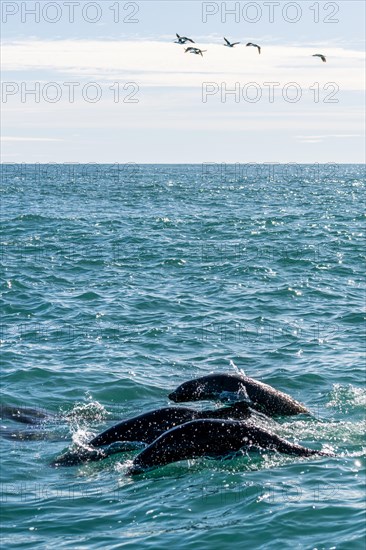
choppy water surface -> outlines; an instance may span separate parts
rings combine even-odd
[[[105,166],[3,166],[2,193],[2,403],[47,409],[58,415],[43,422],[42,430],[47,438],[1,439],[3,545],[7,548],[144,548],[205,549],[240,548],[287,549],[360,549],[365,547],[363,500],[365,476],[364,410],[366,405],[364,350],[364,167],[359,165],[328,166],[256,167],[246,170],[219,166]],[[250,376],[265,381],[304,402],[314,413],[314,418],[283,418],[276,429],[280,435],[308,446],[333,450],[337,456],[306,459],[268,453],[223,460],[203,459],[173,464],[134,479],[125,475],[135,453],[119,454],[101,462],[66,469],[50,469],[49,463],[72,443],[80,442],[122,418],[169,404],[167,392],[186,379],[212,372],[233,371],[233,364]],[[3,418],[0,430],[25,430],[30,428]]]

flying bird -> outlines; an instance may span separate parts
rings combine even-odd
[[[195,54],[200,55],[203,57],[203,52],[205,52],[208,50],[202,50],[198,48],[194,47],[189,47],[185,49],[185,53],[187,53],[187,52]]]
[[[261,47],[258,45],[250,42],[246,44],[246,46],[250,46],[254,47],[258,49],[258,52],[260,55],[261,51]]]
[[[324,62],[326,62],[326,57],[322,54],[314,54],[313,57],[317,57],[322,58],[320,59]]]
[[[231,48],[238,44],[240,44],[240,42],[230,43],[224,36],[224,41],[225,39],[226,44],[223,45]]]
[[[175,43],[182,44],[184,44],[188,42],[195,43],[193,40],[187,37],[181,36],[177,33],[176,34],[178,40],[175,41]]]

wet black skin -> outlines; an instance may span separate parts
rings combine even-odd
[[[41,422],[54,417],[53,415],[46,410],[26,407],[21,407],[8,405],[4,404],[0,404],[0,417],[3,419],[8,419],[16,421],[21,423],[33,425],[41,423]]]
[[[298,402],[288,395],[268,385],[243,375],[235,374],[226,374],[212,374],[195,379],[184,383],[169,395],[170,399],[175,402],[182,402],[212,399],[218,399],[224,401],[228,399],[228,394],[231,394],[231,398],[249,400],[250,406],[255,409],[269,416],[284,415],[309,414],[309,412],[304,405]]]
[[[155,410],[123,421],[106,430],[91,440],[87,445],[76,450],[68,450],[52,462],[50,466],[75,466],[86,462],[103,460],[113,454],[142,448],[141,442],[148,444],[152,442],[167,430],[194,419],[211,418],[230,418],[243,420],[251,418],[252,413],[258,414],[251,410],[247,403],[241,402],[228,407],[218,409],[199,411],[193,409],[181,407],[172,407]]]
[[[142,441],[147,443],[151,443],[164,432],[174,427],[189,421],[197,419],[211,418],[236,419],[244,420],[251,416],[251,411],[249,406],[246,402],[241,402],[229,407],[223,407],[219,409],[207,410],[200,411],[189,408],[181,407],[169,407],[151,411],[121,422],[115,425],[98,435],[89,442],[89,445],[96,447],[108,445],[117,441]]]
[[[128,475],[134,475],[142,473],[147,470],[165,465],[173,462],[200,457],[219,457],[242,450],[253,450],[264,449],[272,451],[305,457],[315,455],[329,456],[328,454],[297,445],[285,440],[274,434],[249,422],[213,419],[206,419],[202,420],[196,420],[183,424],[164,433],[135,457],[132,467],[128,470]]]

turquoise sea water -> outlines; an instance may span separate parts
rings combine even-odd
[[[365,437],[364,288],[365,176],[362,165],[284,166],[165,165],[87,166],[4,165],[2,179],[2,353],[1,376],[2,403],[47,409],[60,416],[45,421],[40,429],[48,439],[1,439],[1,465],[2,543],[4,548],[70,549],[141,548],[204,549],[241,548],[280,549],[365,549]],[[334,450],[336,457],[302,458],[266,453],[221,460],[200,459],[173,464],[134,478],[125,475],[135,453],[118,454],[102,462],[53,470],[48,464],[73,442],[82,442],[120,419],[169,404],[167,393],[183,381],[210,372],[233,372],[237,368],[286,392],[308,405],[315,417],[284,418],[271,428],[286,438],[314,448]],[[2,418],[1,430],[26,430],[31,427]]]

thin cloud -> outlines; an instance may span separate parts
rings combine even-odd
[[[203,58],[184,53],[184,47],[176,44],[156,41],[95,41],[83,40],[35,41],[29,40],[3,44],[3,71],[27,72],[34,71],[39,79],[44,71],[52,72],[61,77],[78,74],[85,78],[91,77],[96,79],[137,81],[142,86],[182,87],[201,86],[203,81],[236,82],[279,82],[283,84],[294,81],[305,88],[320,80],[327,82],[336,82],[342,90],[363,90],[362,65],[365,56],[362,51],[345,49],[338,47],[329,47],[324,51],[328,59],[328,64],[318,63],[318,59],[313,58],[314,48],[299,46],[268,45],[263,48],[261,57],[243,44],[230,51],[217,43],[204,43],[204,49],[208,49]],[[19,80],[22,74],[17,74]]]
[[[2,136],[0,139],[3,142],[54,142],[65,141],[57,138],[41,137],[18,136],[17,136]]]

